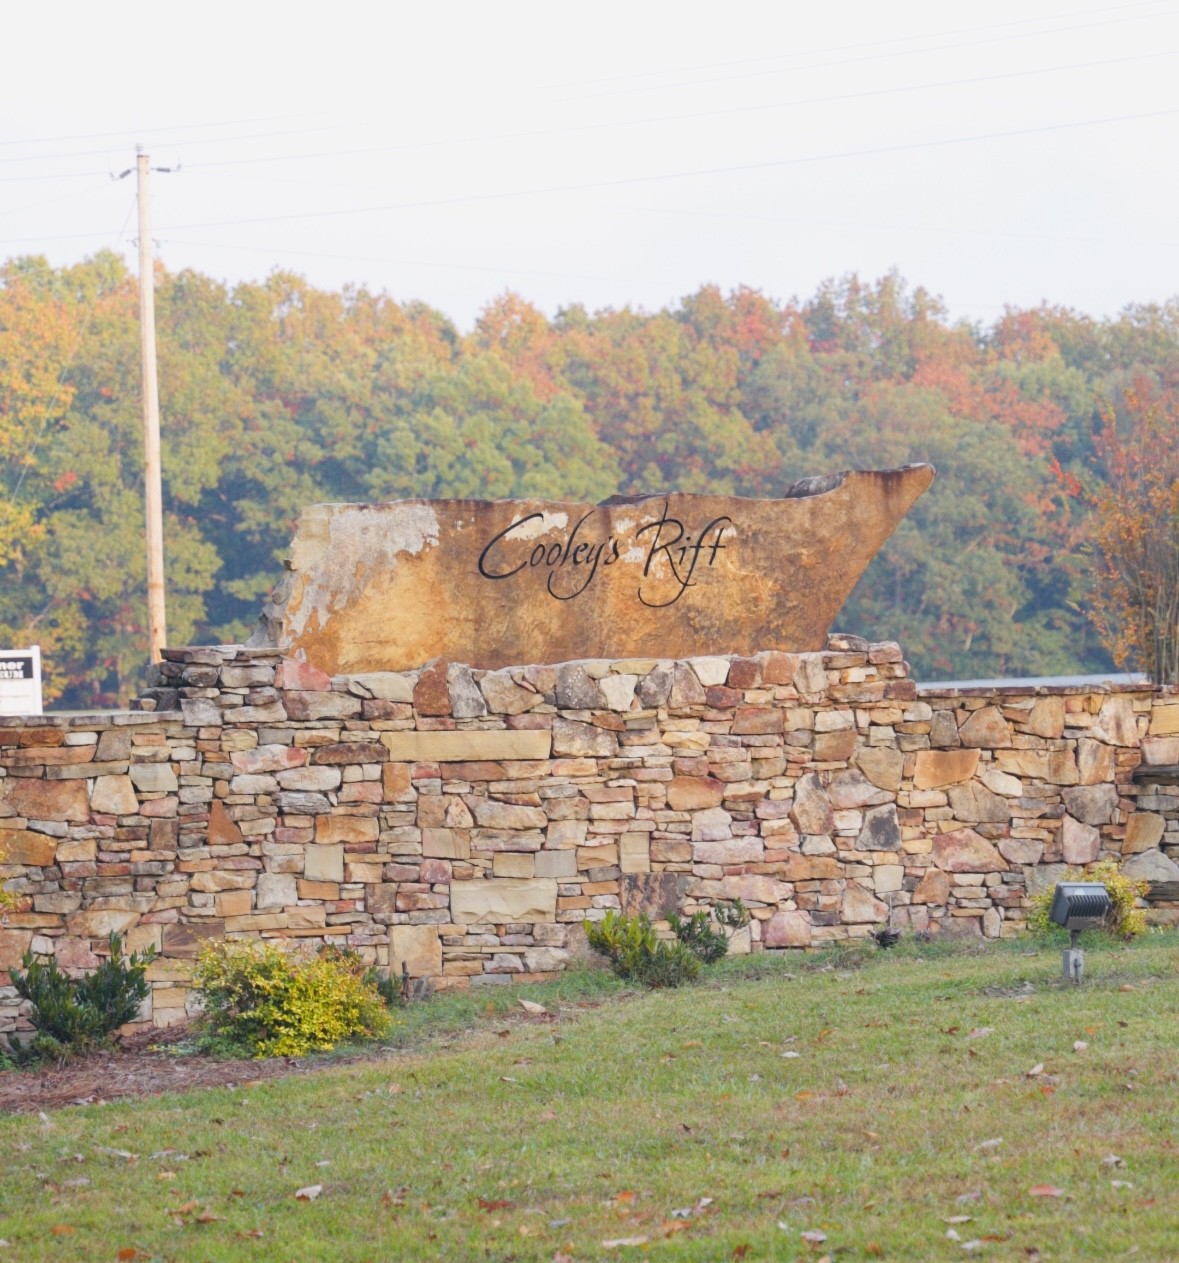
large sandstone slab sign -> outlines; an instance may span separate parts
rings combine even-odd
[[[271,643],[332,673],[399,671],[440,657],[482,668],[610,657],[676,658],[773,650],[820,650],[833,620],[865,568],[935,475],[929,464],[884,471],[859,471],[803,480],[779,500],[679,494],[615,498],[598,505],[542,501],[405,501],[386,504],[312,505],[301,517],[284,580],[272,595],[255,642]]]

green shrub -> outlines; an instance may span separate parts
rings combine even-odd
[[[1062,880],[1100,882],[1105,885],[1110,897],[1110,909],[1102,930],[1112,936],[1127,940],[1132,939],[1145,932],[1146,924],[1144,913],[1135,906],[1136,899],[1147,894],[1148,883],[1128,877],[1120,872],[1116,860],[1109,859],[1090,865],[1088,869],[1070,868]],[[1029,898],[1027,922],[1030,932],[1040,936],[1048,936],[1054,933],[1066,933],[1049,920],[1055,890],[1052,886]]]
[[[749,913],[739,898],[729,903],[718,903],[711,911],[699,910],[686,920],[674,912],[669,914],[668,921],[678,941],[686,947],[704,964],[713,964],[727,955],[732,934],[749,923]],[[713,915],[721,929],[712,929]]]
[[[206,1047],[263,1057],[303,1055],[314,1050],[326,1050],[351,1037],[379,1037],[388,1029],[391,1014],[355,952],[328,947],[313,956],[284,950],[272,942],[228,940],[209,945],[199,958],[194,980],[205,1009]]]
[[[619,977],[636,981],[651,987],[675,987],[694,980],[699,976],[701,965],[699,958],[681,942],[669,943],[660,941],[649,918],[644,913],[630,919],[610,909],[601,922],[584,921],[584,926],[590,947],[606,957]]]
[[[152,947],[124,958],[121,935],[112,934],[108,940],[110,955],[91,973],[75,979],[61,972],[54,958],[43,961],[27,951],[22,958],[24,971],[11,970],[12,985],[20,996],[31,1003],[30,1019],[37,1033],[24,1052],[27,1056],[61,1059],[105,1044],[118,1027],[134,1019],[149,990],[145,972],[155,953]]]

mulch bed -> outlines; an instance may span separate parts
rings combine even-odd
[[[208,1056],[177,1053],[174,1047],[188,1035],[181,1026],[164,1031],[147,1031],[122,1039],[116,1048],[73,1059],[64,1064],[0,1072],[0,1112],[29,1113],[80,1104],[93,1104],[208,1087],[252,1084],[292,1073],[305,1073],[324,1064],[314,1059],[220,1060]]]

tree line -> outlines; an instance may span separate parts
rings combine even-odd
[[[1138,589],[1113,594],[1100,580],[1105,559],[1140,543],[1118,515],[1134,520],[1132,453],[1155,470],[1160,447],[1177,452],[1174,399],[1179,397],[1179,303],[1135,307],[1103,320],[1052,307],[1009,311],[989,326],[950,321],[938,299],[891,274],[871,284],[851,277],[825,284],[810,299],[780,304],[749,288],[726,294],[708,285],[665,311],[563,309],[552,320],[512,293],[491,302],[468,334],[432,308],[355,288],[326,292],[287,272],[230,287],[197,272],[156,270],[170,643],[234,642],[248,635],[284,557],[299,510],[311,502],[459,496],[600,499],[615,493],[673,490],[773,497],[806,474],[932,461],[940,475],[865,575],[839,619],[840,628],[901,641],[919,677],[1043,674],[1143,665],[1147,642],[1119,611]],[[136,693],[147,650],[136,281],[117,254],[54,269],[42,258],[13,258],[0,271],[0,645],[41,644],[50,700],[78,707],[115,705]],[[1153,512],[1176,512],[1174,472],[1154,488]]]

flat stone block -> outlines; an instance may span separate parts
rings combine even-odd
[[[512,760],[548,760],[552,746],[551,733],[546,730],[453,730],[443,731],[381,733],[380,740],[388,751],[390,759],[399,762],[456,762]]]
[[[338,883],[344,880],[344,846],[340,844],[331,844],[327,845],[313,844],[305,847],[304,876],[308,880]]]
[[[451,914],[456,924],[553,921],[556,913],[557,884],[555,880],[542,878],[526,879],[503,878],[494,880],[458,882],[451,887]]]

